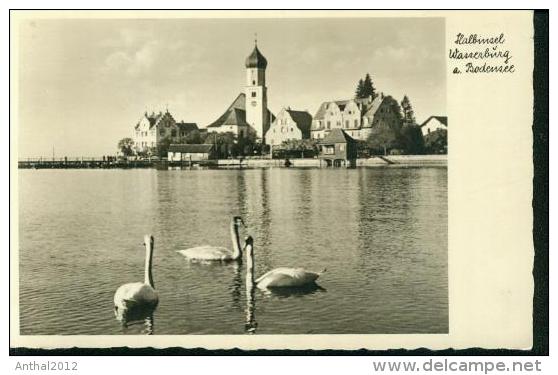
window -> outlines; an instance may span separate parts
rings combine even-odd
[[[330,129],[331,127],[331,122],[329,121],[327,121],[327,129]]]
[[[256,81],[254,79],[252,82],[253,85],[256,85]]]
[[[355,127],[358,127],[359,125],[359,120],[357,119],[355,119],[354,122]]]
[[[172,137],[176,137],[176,130],[172,129],[174,130],[171,130],[171,135]]]
[[[256,96],[256,92],[252,92],[251,95],[254,99]]]
[[[165,135],[165,130],[164,129],[160,129],[160,135],[163,136]]]
[[[290,129],[292,133],[294,131],[292,127]]]
[[[346,128],[349,128],[350,126],[349,120],[346,120],[345,122]]]

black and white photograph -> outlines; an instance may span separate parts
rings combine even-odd
[[[34,20],[21,24],[21,44],[20,185],[20,333],[39,335],[112,334],[228,334],[447,333],[448,329],[447,254],[447,120],[445,109],[444,19],[440,18],[400,19],[328,20],[290,19],[256,20]]]
[[[468,205],[480,204],[479,189],[469,189],[461,176],[450,183],[449,174],[477,178],[484,173],[505,180],[497,160],[490,164],[490,152],[501,152],[492,132],[470,134],[479,140],[479,149],[464,153],[460,142],[475,142],[463,136],[466,107],[451,111],[448,79],[472,82],[488,77],[521,77],[523,65],[513,46],[519,41],[505,32],[473,33],[473,28],[448,31],[450,20],[441,13],[417,14],[378,13],[322,17],[308,13],[176,13],[108,12],[106,17],[86,12],[37,12],[22,16],[12,23],[14,46],[17,50],[14,134],[16,138],[16,241],[11,244],[12,269],[17,273],[14,325],[19,339],[64,336],[68,346],[74,336],[190,336],[189,345],[207,336],[294,337],[333,335],[386,335],[396,338],[430,336],[442,340],[460,331],[457,318],[471,314],[450,292],[450,277],[481,273],[464,262],[450,268],[449,236],[476,241],[476,230],[465,230],[461,222],[484,229],[483,220],[492,210],[461,214]],[[457,280],[452,288],[462,292],[480,285]],[[448,137],[453,112],[457,114],[458,137]],[[487,159],[478,169],[462,167],[465,154],[471,162]],[[491,55],[476,61],[476,49],[488,51]],[[448,205],[451,190],[463,200]],[[526,214],[505,230],[523,226]],[[485,267],[471,248],[470,261]],[[528,316],[527,309],[519,309],[509,317]],[[501,303],[513,304],[521,300],[513,296]],[[517,175],[528,176],[519,161]],[[452,319],[452,305],[463,311]],[[518,239],[517,247],[531,242]],[[518,201],[517,210],[527,207]]]

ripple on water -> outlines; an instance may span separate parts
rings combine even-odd
[[[448,331],[447,268],[447,170],[443,168],[373,168],[349,170],[275,169],[245,170],[156,171],[152,170],[108,171],[83,170],[20,171],[20,325],[22,334],[245,334],[247,319],[257,323],[256,333],[440,333]],[[317,282],[322,289],[268,294],[257,290],[247,295],[245,284],[245,264],[192,264],[175,252],[180,249],[205,244],[230,247],[229,226],[230,216],[242,214],[247,227],[241,235],[251,234],[255,240],[255,275],[280,266],[302,266],[311,270],[328,270]],[[151,320],[124,327],[114,318],[112,300],[115,289],[125,283],[143,280],[143,236],[146,232],[155,236],[154,277],[161,301]]]

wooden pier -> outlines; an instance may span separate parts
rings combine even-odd
[[[154,160],[133,160],[117,159],[112,157],[104,158],[53,158],[49,159],[43,158],[31,158],[18,160],[18,169],[126,169],[141,168],[170,169],[180,168],[211,167],[218,166],[217,160],[210,160],[192,161],[186,160],[180,161]]]

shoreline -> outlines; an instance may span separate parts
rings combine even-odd
[[[191,162],[187,161],[177,162],[140,160],[120,161],[109,161],[92,159],[88,160],[75,159],[75,160],[64,159],[60,160],[19,160],[17,169],[138,169],[153,168],[162,170],[175,169],[206,168],[224,169],[231,168],[259,168],[280,167],[285,168],[285,159],[228,159],[208,160],[199,162],[195,161]],[[390,156],[376,156],[369,158],[361,158],[356,160],[356,167],[383,167],[387,166],[396,167],[447,166],[447,155],[392,155]],[[324,161],[317,158],[306,158],[302,159],[289,159],[291,164],[289,168],[334,168],[326,166]]]

